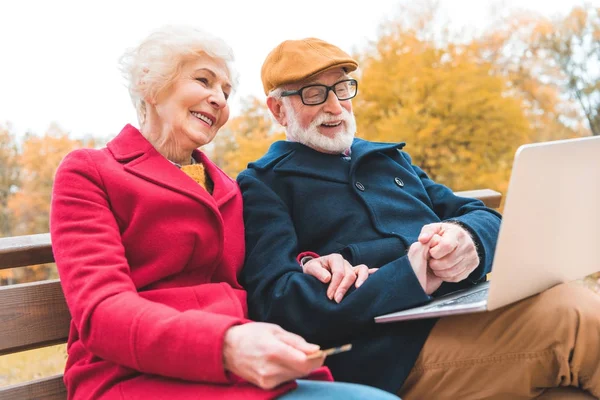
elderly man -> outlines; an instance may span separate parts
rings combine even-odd
[[[237,177],[243,193],[247,248],[242,280],[249,293],[250,316],[256,319],[273,322],[325,347],[352,342],[353,350],[326,360],[336,379],[373,385],[401,395],[404,399],[445,398],[532,398],[551,386],[579,386],[600,397],[600,312],[600,297],[579,285],[561,285],[542,294],[494,312],[378,325],[372,321],[375,316],[424,303],[437,295],[482,281],[490,270],[501,217],[478,200],[456,197],[451,190],[429,179],[425,172],[412,164],[403,144],[375,143],[354,138],[356,128],[351,100],[357,93],[358,82],[348,74],[357,69],[358,63],[336,46],[313,38],[280,43],[267,57],[262,68],[262,80],[270,113],[286,130],[288,140],[274,143],[265,156],[253,163]],[[301,272],[322,268],[322,281]]]

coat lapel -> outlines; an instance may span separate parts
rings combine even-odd
[[[365,159],[365,157],[376,152],[379,152],[383,153],[391,151],[401,150],[405,146],[405,142],[395,143],[389,143],[371,142],[360,139],[355,139],[352,146],[352,160],[351,164],[350,175],[353,175],[357,167],[361,161]]]
[[[198,160],[202,162],[209,176],[214,183],[214,187],[212,195],[218,206],[220,207],[234,197],[239,191],[237,183],[221,170],[203,153],[197,150],[194,153],[194,157]]]
[[[264,169],[273,166],[274,172],[283,174],[300,175],[342,183],[347,183],[355,171],[358,164],[368,155],[377,152],[395,151],[403,148],[406,143],[384,143],[370,142],[360,139],[355,139],[352,146],[350,170],[344,162],[339,162],[340,155],[334,155],[321,153],[299,143],[284,141],[274,142],[265,156],[259,160],[251,164],[251,168]]]
[[[336,182],[344,183],[348,183],[348,164],[340,160],[340,155],[334,155],[317,152],[308,147],[298,143],[283,141],[279,141],[274,143],[265,157],[253,164],[254,167],[260,168],[265,168],[275,163],[273,170],[277,174],[299,175]]]
[[[187,196],[211,208],[215,213],[219,214],[216,200],[183,172],[164,157],[147,141],[135,127],[127,125],[116,138],[106,145],[117,161],[123,163],[125,170],[141,178],[168,189]],[[224,184],[220,181],[215,183],[215,190],[225,198],[230,198],[229,189],[223,188]],[[208,172],[212,179],[217,174]],[[202,154],[202,162],[206,159]]]

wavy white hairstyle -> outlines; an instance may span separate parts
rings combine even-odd
[[[153,32],[136,47],[128,50],[121,57],[119,62],[121,71],[125,77],[131,99],[135,107],[140,125],[144,124],[146,113],[146,98],[154,98],[164,90],[169,87],[178,76],[184,63],[203,54],[225,62],[234,90],[237,85],[238,76],[233,67],[234,56],[230,47],[220,38],[196,28],[185,26],[174,26],[168,25]]]

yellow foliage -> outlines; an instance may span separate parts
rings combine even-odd
[[[0,387],[16,384],[28,381],[52,376],[63,372],[67,357],[66,345],[64,344],[53,346],[11,354],[0,356]]]
[[[69,138],[69,135],[53,124],[44,136],[27,135],[24,139],[18,152],[14,137],[0,130],[0,166],[7,167],[10,161],[13,168],[18,172],[18,176],[9,183],[5,173],[0,173],[2,188],[0,192],[8,195],[0,196],[0,214],[0,221],[9,221],[10,226],[0,231],[0,236],[10,236],[40,233],[45,233],[49,231],[49,219],[51,192],[56,170],[63,157],[70,151],[80,147],[93,145],[93,141],[85,142]],[[11,270],[0,271],[0,284],[9,283],[20,283],[58,277],[54,264],[33,266]],[[12,139],[6,146],[2,144],[7,137]],[[2,172],[8,171],[2,168]]]
[[[57,126],[52,126],[44,136],[28,135],[24,140],[19,158],[19,163],[21,170],[21,181],[17,192],[11,198],[8,203],[8,207],[12,210],[16,223],[13,233],[18,235],[48,232],[50,199],[55,172],[64,156],[69,152],[85,145],[82,141],[69,138],[68,133],[62,132]]]
[[[242,114],[227,124],[218,135],[214,142],[213,160],[229,175],[235,178],[237,174],[246,168],[248,163],[257,159],[266,153],[270,145],[275,141],[286,139],[283,129],[276,130],[265,104],[256,98],[251,97],[245,99]]]
[[[505,77],[510,81],[515,95],[523,98],[527,114],[535,130],[532,141],[551,140],[593,134],[600,134],[600,103],[598,95],[598,88],[600,77],[600,8],[583,6],[575,8],[566,16],[549,19],[521,12],[512,15],[502,24],[498,24],[487,36],[477,42],[477,51],[488,56],[493,62],[494,73]]]
[[[381,37],[374,47],[362,56],[360,90],[354,106],[358,124],[358,135],[369,140],[391,142],[405,141],[415,164],[421,166],[432,178],[458,190],[491,187],[497,190],[505,189],[513,154],[518,146],[526,141],[530,133],[530,127],[520,99],[508,95],[508,84],[503,78],[492,75],[490,65],[475,57],[460,46],[450,44],[444,48],[437,47],[434,43],[420,40],[417,33],[405,29],[399,24],[390,28],[387,35]]]
[[[12,232],[12,228],[14,216],[8,206],[9,199],[13,196],[19,181],[19,177],[20,169],[18,161],[18,148],[13,134],[6,128],[0,126],[0,236],[9,236]]]

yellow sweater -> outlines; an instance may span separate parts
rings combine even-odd
[[[208,192],[212,195],[214,185],[212,181],[206,172],[204,166],[200,163],[195,164],[185,165],[181,167],[181,170],[189,176]]]

